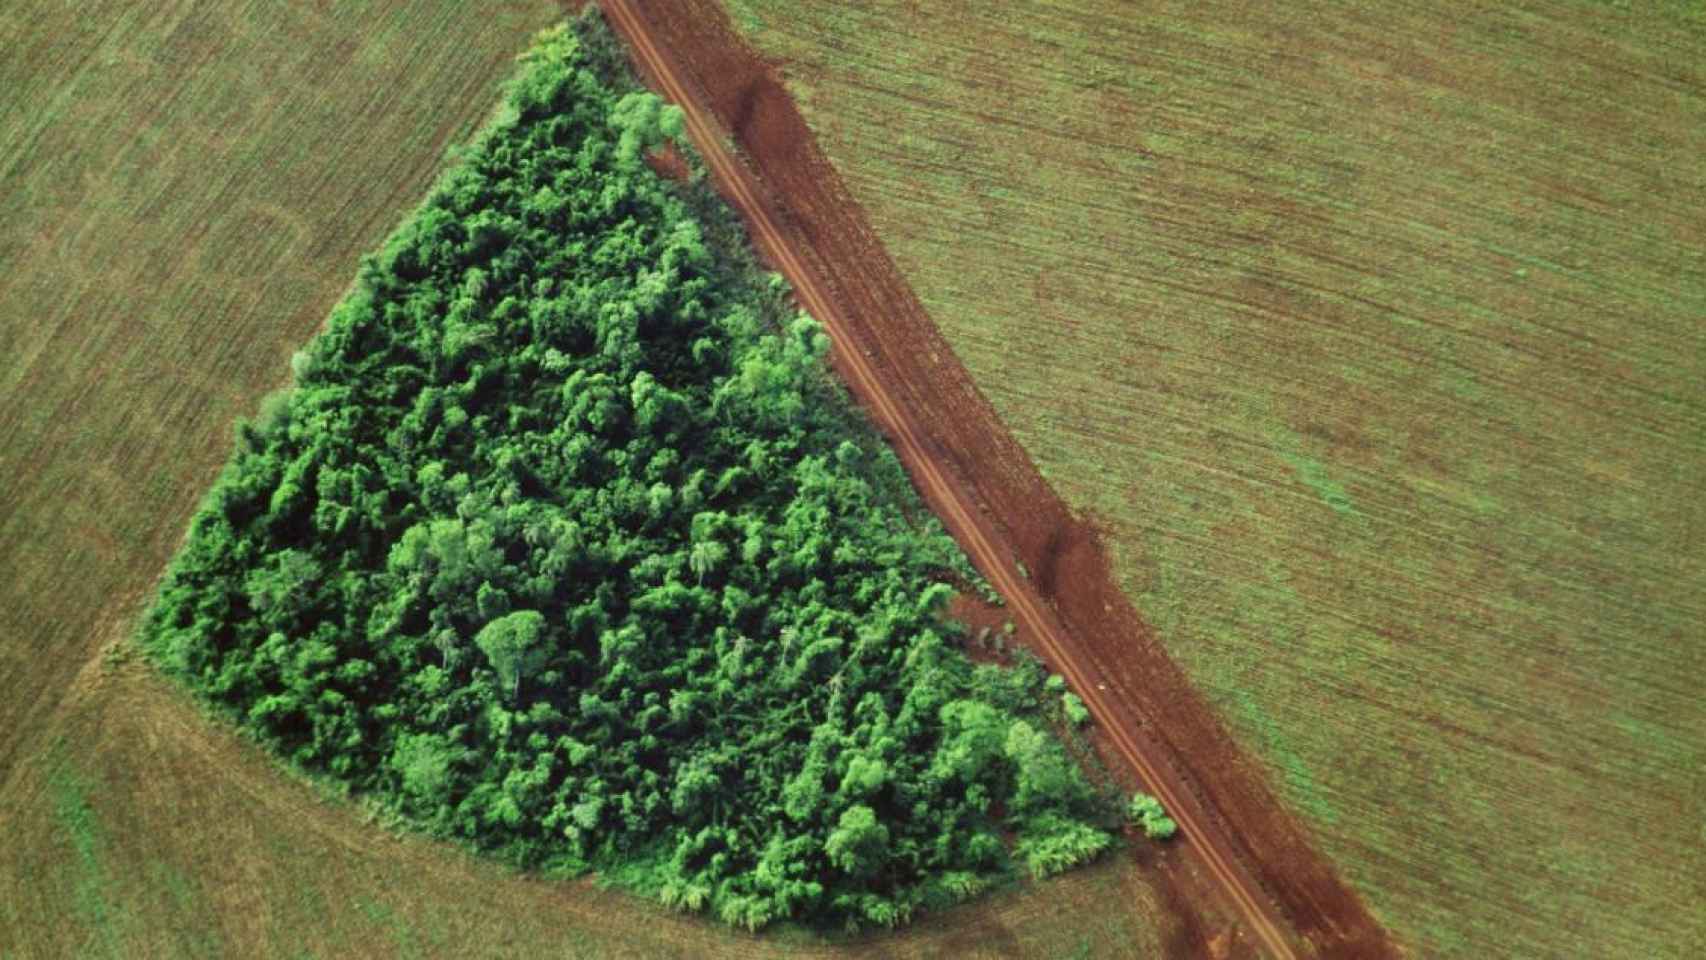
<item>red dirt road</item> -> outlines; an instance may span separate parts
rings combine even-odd
[[[656,16],[635,0],[600,0],[607,19],[629,45],[640,70],[666,98],[684,108],[689,132],[719,185],[746,217],[758,249],[790,280],[801,302],[833,338],[833,363],[891,441],[929,504],[1008,604],[1015,620],[1054,669],[1066,676],[1093,714],[1111,759],[1135,772],[1181,825],[1180,852],[1197,862],[1224,894],[1253,944],[1270,956],[1387,956],[1397,952],[1364,908],[1309,848],[1295,822],[1284,814],[1112,583],[1092,531],[1066,513],[960,369],[809,137],[791,103],[776,104],[780,88],[726,28],[713,4],[696,2]],[[758,175],[733,154],[724,130],[751,156]],[[753,62],[726,69],[742,53]]]

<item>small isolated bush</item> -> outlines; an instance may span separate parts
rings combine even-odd
[[[1128,807],[1128,814],[1132,822],[1140,827],[1149,838],[1157,840],[1166,840],[1177,833],[1177,823],[1167,815],[1163,806],[1157,798],[1139,791],[1132,797]]]

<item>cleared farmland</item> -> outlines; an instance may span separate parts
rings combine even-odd
[[[125,658],[122,643],[197,500],[231,450],[231,423],[286,377],[289,355],[306,340],[353,274],[359,251],[372,247],[426,190],[445,150],[498,102],[498,88],[533,31],[563,16],[556,4],[342,4],[331,6],[181,2],[145,6],[27,4],[0,10],[1,67],[0,188],[8,213],[0,228],[0,459],[9,477],[0,491],[0,824],[0,956],[796,956],[1121,956],[1173,942],[1183,933],[1128,857],[1034,888],[1019,888],[928,920],[906,934],[835,946],[743,938],[594,887],[520,877],[443,845],[394,835],[351,804],[323,797],[199,710],[138,660]]]
[[[1058,490],[1104,522],[1124,586],[1384,922],[1419,955],[1691,955],[1706,945],[1706,921],[1695,907],[1706,888],[1706,710],[1701,706],[1706,439],[1706,80],[1706,27],[1684,9],[1641,14],[1581,4],[1433,14],[1390,3],[1314,10],[1155,5],[1136,15],[1099,2],[1005,6],[998,14],[967,5],[734,2],[735,19],[783,68],[820,141],[961,358]]]

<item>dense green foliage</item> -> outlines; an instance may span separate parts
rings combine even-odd
[[[498,119],[363,271],[353,291],[295,365],[297,385],[239,431],[238,450],[196,517],[145,627],[144,643],[162,663],[302,769],[333,777],[439,835],[461,838],[522,864],[570,872],[593,869],[669,902],[753,927],[784,916],[820,923],[898,923],[917,909],[966,897],[1012,869],[1002,830],[1015,833],[1019,858],[1037,875],[1084,861],[1110,842],[1098,801],[1047,728],[1041,670],[971,666],[941,615],[946,575],[971,576],[953,544],[919,506],[892,454],[863,427],[821,363],[828,342],[813,321],[788,311],[785,286],[755,269],[733,221],[702,185],[672,186],[645,166],[644,149],[679,129],[679,116],[621,76],[605,36],[590,27],[543,36]]]
[[[1149,794],[1138,792],[1131,797],[1127,809],[1130,820],[1141,828],[1149,838],[1160,840],[1169,839],[1177,833],[1177,824],[1166,812],[1160,801]]]

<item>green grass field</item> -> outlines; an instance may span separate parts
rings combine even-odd
[[[230,452],[232,422],[288,377],[288,362],[355,274],[357,262],[426,191],[448,145],[466,135],[498,102],[498,89],[533,32],[564,16],[557,4],[171,2],[7,5],[0,12],[0,203],[0,469],[0,825],[0,957],[450,956],[679,957],[741,956],[1126,956],[1174,933],[1140,868],[1124,857],[1035,889],[1016,889],[930,920],[905,934],[836,947],[742,937],[582,883],[558,884],[522,877],[443,845],[393,834],[350,803],[325,798],[194,706],[123,645],[196,502]]]
[[[1041,468],[1068,500],[1106,524],[1122,585],[1378,916],[1418,957],[1693,956],[1706,949],[1706,706],[1699,695],[1706,653],[1706,163],[1706,7],[1531,3],[1473,11],[1382,2],[1348,6],[1150,4],[1135,12],[1098,0],[1008,5],[731,1],[734,20],[783,70],[819,140],[962,360]]]

